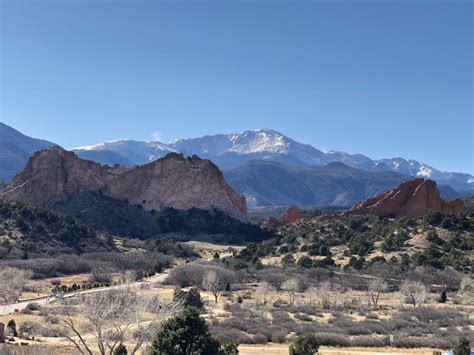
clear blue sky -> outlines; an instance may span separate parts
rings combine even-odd
[[[69,148],[118,138],[149,139],[160,132],[164,141],[207,134],[238,132],[246,129],[273,128],[297,140],[322,149],[332,149],[365,154],[373,158],[400,156],[417,159],[441,169],[473,173],[472,47],[473,11],[471,1],[448,0],[308,1],[85,1],[28,1],[0,0],[1,54],[0,120],[30,135],[47,139]]]

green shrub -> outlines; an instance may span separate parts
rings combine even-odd
[[[312,355],[318,352],[319,346],[319,342],[313,334],[303,334],[305,335],[300,335],[297,339],[294,344],[290,345],[289,352],[290,355]]]
[[[453,349],[453,355],[470,355],[470,351],[471,351],[469,342],[466,338],[462,337],[461,337],[455,345]]]
[[[150,355],[158,355],[162,354],[173,355],[185,355],[194,353],[199,354],[218,355],[220,351],[220,345],[219,341],[210,335],[206,321],[200,317],[196,308],[189,307],[184,309],[181,313],[174,317],[169,319],[163,323],[153,339],[150,350]]]

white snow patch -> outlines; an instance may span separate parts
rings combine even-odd
[[[423,165],[419,168],[419,170],[416,175],[419,176],[423,177],[427,177],[427,178],[432,176],[432,170],[429,168]]]
[[[107,144],[111,144],[124,142],[128,141],[124,139],[119,139],[117,140],[112,140],[96,144],[97,145],[86,146],[74,148],[73,150],[96,150],[105,148]]]

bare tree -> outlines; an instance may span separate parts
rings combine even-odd
[[[214,270],[211,270],[206,273],[203,278],[202,282],[202,286],[204,290],[210,291],[213,295],[217,304],[218,301],[218,297],[223,290],[224,292],[226,285],[227,281],[221,274]]]
[[[288,294],[289,299],[289,303],[290,305],[294,305],[295,301],[295,297],[296,293],[299,289],[299,283],[297,279],[293,278],[287,280],[283,282],[281,288],[287,292]]]
[[[400,292],[402,296],[402,302],[407,302],[411,304],[415,307],[420,305],[425,302],[427,295],[427,289],[425,285],[418,281],[408,280],[404,280],[400,286]]]
[[[31,278],[32,274],[31,270],[22,270],[17,268],[9,267],[5,267],[0,270],[0,299],[7,303],[16,302],[18,299],[24,287],[26,282]]]
[[[270,292],[274,291],[275,288],[266,281],[263,281],[257,286],[256,291],[256,299],[258,304],[261,304],[266,305],[267,301],[267,297]]]
[[[159,326],[163,320],[177,313],[182,307],[182,302],[164,303],[160,302],[159,298],[156,296],[146,300],[139,309],[146,311],[144,312],[139,312],[135,313],[135,322],[136,329],[133,333],[133,339],[135,346],[130,353],[132,355],[136,354],[144,343],[151,340],[158,330]],[[146,313],[151,314],[152,318],[145,318]]]
[[[467,275],[463,277],[460,283],[460,290],[463,292],[469,292],[474,291],[474,280],[471,276]]]
[[[308,295],[309,303],[310,306],[314,306],[317,299],[318,299],[319,289],[320,288],[313,286],[311,286],[307,289],[306,294]]]
[[[330,282],[326,281],[321,284],[318,288],[317,294],[322,308],[326,310],[331,308],[331,286]]]
[[[76,299],[66,299],[59,306],[54,308],[53,311],[59,323],[68,333],[67,337],[82,354],[93,354],[85,335],[92,334],[96,340],[100,355],[112,354],[117,346],[129,339],[134,340],[135,346],[131,353],[135,354],[140,348],[144,342],[150,340],[160,321],[171,315],[178,309],[176,304],[164,305],[154,299],[144,298],[127,289],[117,291],[99,292],[83,295]]]
[[[379,300],[381,294],[387,291],[389,287],[387,282],[381,278],[373,278],[375,279],[371,279],[368,283],[368,295],[369,303],[374,307],[372,308],[377,309]]]
[[[321,307],[326,310],[330,309],[337,305],[339,302],[342,291],[340,285],[336,284],[332,284],[328,281],[322,283],[317,287],[310,288],[314,298],[319,300]]]

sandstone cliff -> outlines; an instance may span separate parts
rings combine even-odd
[[[450,201],[445,201],[440,198],[440,194],[435,181],[420,179],[416,179],[403,183],[391,191],[379,195],[356,204],[349,210],[343,214],[375,214],[383,216],[399,218],[403,217],[414,218],[425,214],[431,210],[452,213],[463,211],[464,209],[463,201],[458,199]]]
[[[194,156],[186,158],[181,154],[171,153],[165,157],[148,164],[129,169],[118,166],[110,167],[101,165],[91,161],[80,159],[73,153],[56,146],[36,153],[29,160],[24,170],[15,176],[11,185],[0,193],[0,197],[9,200],[22,201],[26,203],[47,207],[50,203],[65,200],[74,193],[97,191],[106,196],[142,205],[145,210],[158,210],[168,207],[183,209],[195,208],[204,209],[216,208],[237,218],[244,219],[246,215],[246,205],[245,198],[236,193],[226,182],[221,171],[210,161]]]
[[[303,218],[303,214],[302,214],[300,209],[296,206],[291,206],[287,211],[286,213],[280,216],[276,217],[272,217],[268,219],[267,224],[270,227],[274,228],[279,226],[286,225],[290,224],[302,219]]]

